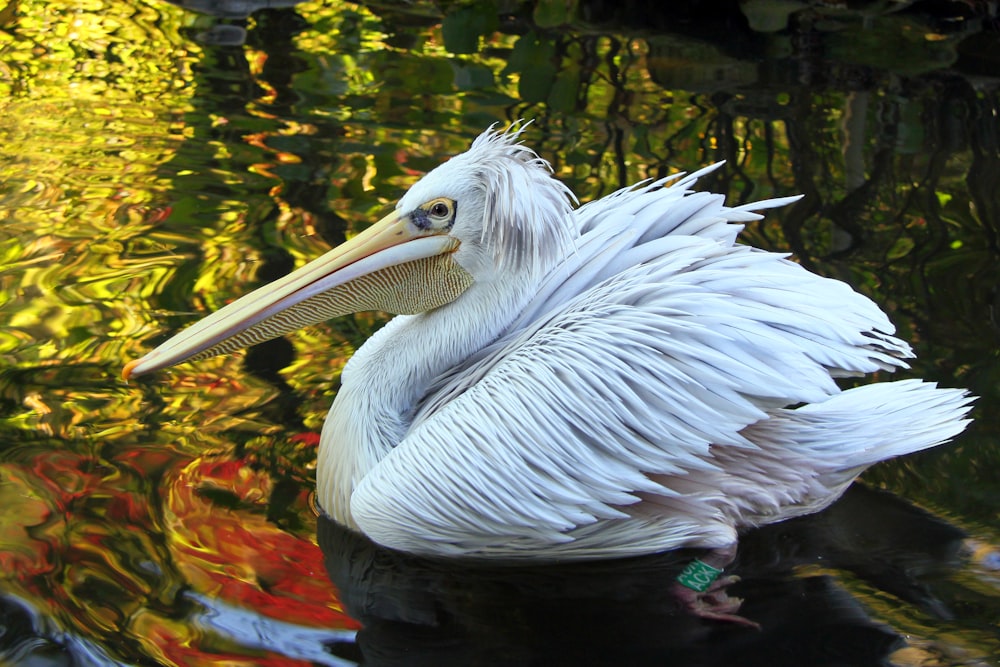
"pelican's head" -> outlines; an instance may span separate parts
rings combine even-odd
[[[499,132],[492,127],[474,141],[470,149],[429,172],[400,199],[393,211],[365,231],[294,272],[231,303],[165,342],[142,358],[130,362],[122,372],[125,379],[180,363],[237,350],[334,317],[372,309],[398,314],[417,314],[453,302],[474,283],[540,277],[567,253],[575,233],[569,216],[572,193],[560,182],[551,177],[547,162],[516,141],[526,125],[520,124]]]

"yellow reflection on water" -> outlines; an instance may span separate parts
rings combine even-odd
[[[437,8],[407,4],[406,23],[380,6],[314,0],[295,8],[305,25],[279,44],[264,39],[244,47],[210,48],[190,37],[199,19],[165,2],[23,0],[0,14],[0,431],[0,566],[5,593],[15,592],[77,634],[138,647],[128,660],[209,665],[200,647],[233,646],[198,629],[180,592],[188,587],[253,606],[282,603],[319,621],[345,624],[321,573],[307,501],[316,436],[347,357],[385,318],[369,313],[294,334],[287,362],[266,379],[249,374],[239,356],[206,360],[123,386],[119,368],[170,332],[378,219],[405,188],[495,120],[538,118],[527,140],[586,201],[625,184],[727,158],[718,188],[757,199],[809,188],[817,210],[834,207],[847,193],[840,124],[847,102],[842,92],[752,87],[757,67],[699,40],[589,29],[483,34],[478,53],[449,53]],[[983,320],[968,287],[995,283],[972,278],[992,260],[980,238],[986,203],[971,203],[962,181],[974,155],[965,148],[947,155],[952,173],[934,185],[936,206],[925,207],[918,185],[885,186],[859,214],[865,241],[858,264],[824,263],[898,311],[905,337],[956,340]],[[822,263],[830,244],[829,219],[789,222],[779,213],[748,229],[750,239],[786,250],[791,239]],[[900,615],[896,600],[854,585],[880,617],[922,637],[952,628]],[[941,375],[960,385],[985,366],[982,335],[961,354],[942,363]],[[902,182],[921,183],[930,159],[912,137],[897,168]],[[915,137],[932,93],[899,103]],[[930,257],[928,245],[958,234],[947,254]],[[946,641],[993,647],[993,641],[974,633]],[[917,296],[893,285],[938,285]],[[865,151],[886,150],[867,135],[859,138]],[[744,86],[717,105],[710,95]],[[923,321],[924,299],[940,304]],[[997,386],[983,370],[981,384]]]
[[[124,304],[122,294],[151,295],[164,275],[146,259],[123,259],[125,248],[155,226],[164,191],[170,184],[157,169],[175,154],[172,128],[187,103],[189,88],[177,63],[188,57],[189,48],[177,34],[182,12],[131,3],[19,2],[13,29],[3,33],[0,60],[8,64],[0,83],[0,173],[3,226],[0,237],[6,260],[3,267],[5,304],[0,319],[7,337],[19,340],[16,365],[23,367],[52,362],[99,363],[106,357],[106,345],[77,335],[104,321],[110,336],[132,337],[139,329],[139,311]]]

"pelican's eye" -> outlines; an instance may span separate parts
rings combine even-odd
[[[441,201],[434,203],[429,212],[432,217],[444,219],[450,215],[450,207],[444,202]]]
[[[448,231],[454,225],[456,206],[454,201],[446,198],[437,198],[417,208],[412,217],[414,224],[423,230]]]

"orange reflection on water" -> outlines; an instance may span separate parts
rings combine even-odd
[[[347,628],[357,627],[355,622],[346,617],[336,599],[336,593],[326,575],[321,552],[309,535],[315,535],[314,525],[298,535],[284,531],[267,518],[267,506],[272,494],[272,481],[268,474],[251,468],[244,460],[223,459],[197,459],[167,476],[168,493],[165,506],[165,519],[171,539],[170,546],[177,566],[195,591],[258,610],[265,615],[308,626]],[[297,500],[303,515],[308,511],[307,493],[304,489]],[[225,498],[225,504],[214,504],[210,498]]]
[[[385,320],[379,313],[347,318],[289,337],[286,364],[255,376],[238,356],[210,360],[123,386],[119,368],[170,333],[375,221],[406,187],[492,122],[510,117],[536,118],[529,141],[584,200],[637,180],[726,159],[710,186],[742,199],[806,192],[804,202],[748,227],[746,239],[784,251],[828,274],[844,276],[891,309],[904,337],[924,346],[916,374],[972,388],[986,406],[996,403],[995,305],[997,192],[996,89],[988,75],[968,82],[951,67],[928,79],[881,71],[831,66],[822,48],[792,60],[789,34],[756,36],[780,55],[763,63],[730,41],[621,25],[575,27],[569,15],[541,29],[473,34],[478,53],[451,53],[437,4],[312,2],[247,23],[254,46],[214,48],[198,41],[199,18],[165,2],[19,0],[0,11],[0,499],[0,592],[29,604],[57,635],[77,635],[129,664],[305,664],[212,625],[207,617],[250,611],[246,626],[289,619],[303,628],[353,629],[324,573],[308,502],[317,434],[347,355]],[[921,467],[914,461],[871,471],[868,478],[982,528],[983,544],[996,542],[996,410],[983,409],[968,439]],[[891,599],[884,615],[910,634],[927,636],[941,625],[912,623]],[[888,60],[927,68],[952,40]],[[871,96],[871,110],[859,127],[840,122],[857,95]],[[805,10],[849,26],[859,12],[814,3]],[[841,254],[831,242],[837,225],[849,225],[857,246]],[[869,36],[892,35],[893,17],[865,16]],[[967,635],[954,641],[985,655],[995,643]],[[480,2],[466,25],[451,17],[451,36],[475,28]],[[847,55],[877,52],[869,39]],[[868,179],[856,192],[848,171]],[[848,144],[861,162],[846,164]],[[822,25],[806,35],[822,42]],[[981,622],[973,613],[958,628]]]

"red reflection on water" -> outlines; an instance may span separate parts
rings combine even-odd
[[[66,632],[124,649],[123,636],[146,658],[152,657],[162,664],[191,665],[209,664],[302,665],[310,663],[250,646],[240,647],[240,637],[228,638],[226,654],[219,654],[219,638],[191,618],[200,612],[184,599],[187,591],[244,610],[255,616],[320,630],[359,628],[357,623],[344,614],[324,568],[322,552],[314,542],[315,527],[306,489],[291,503],[302,518],[300,535],[285,530],[266,518],[275,480],[243,461],[220,457],[195,459],[153,447],[132,447],[111,461],[71,451],[41,447],[0,465],[0,567],[6,590],[29,604],[35,612],[56,622]],[[161,490],[163,507],[158,506],[148,488],[154,482]],[[128,661],[140,654],[122,654]]]
[[[266,512],[273,485],[269,475],[240,460],[197,459],[172,474],[165,508],[175,562],[195,591],[250,609],[272,618],[313,627],[355,629],[359,624],[345,615],[337,600],[337,593],[327,577],[321,551],[312,539],[285,531],[267,519]],[[224,493],[232,502],[222,505],[210,499]],[[297,500],[307,512],[306,492]],[[307,535],[316,534],[313,526]]]
[[[318,446],[321,438],[319,433],[309,431],[311,432],[305,432],[295,435],[290,438],[291,441],[303,444],[309,446]]]

